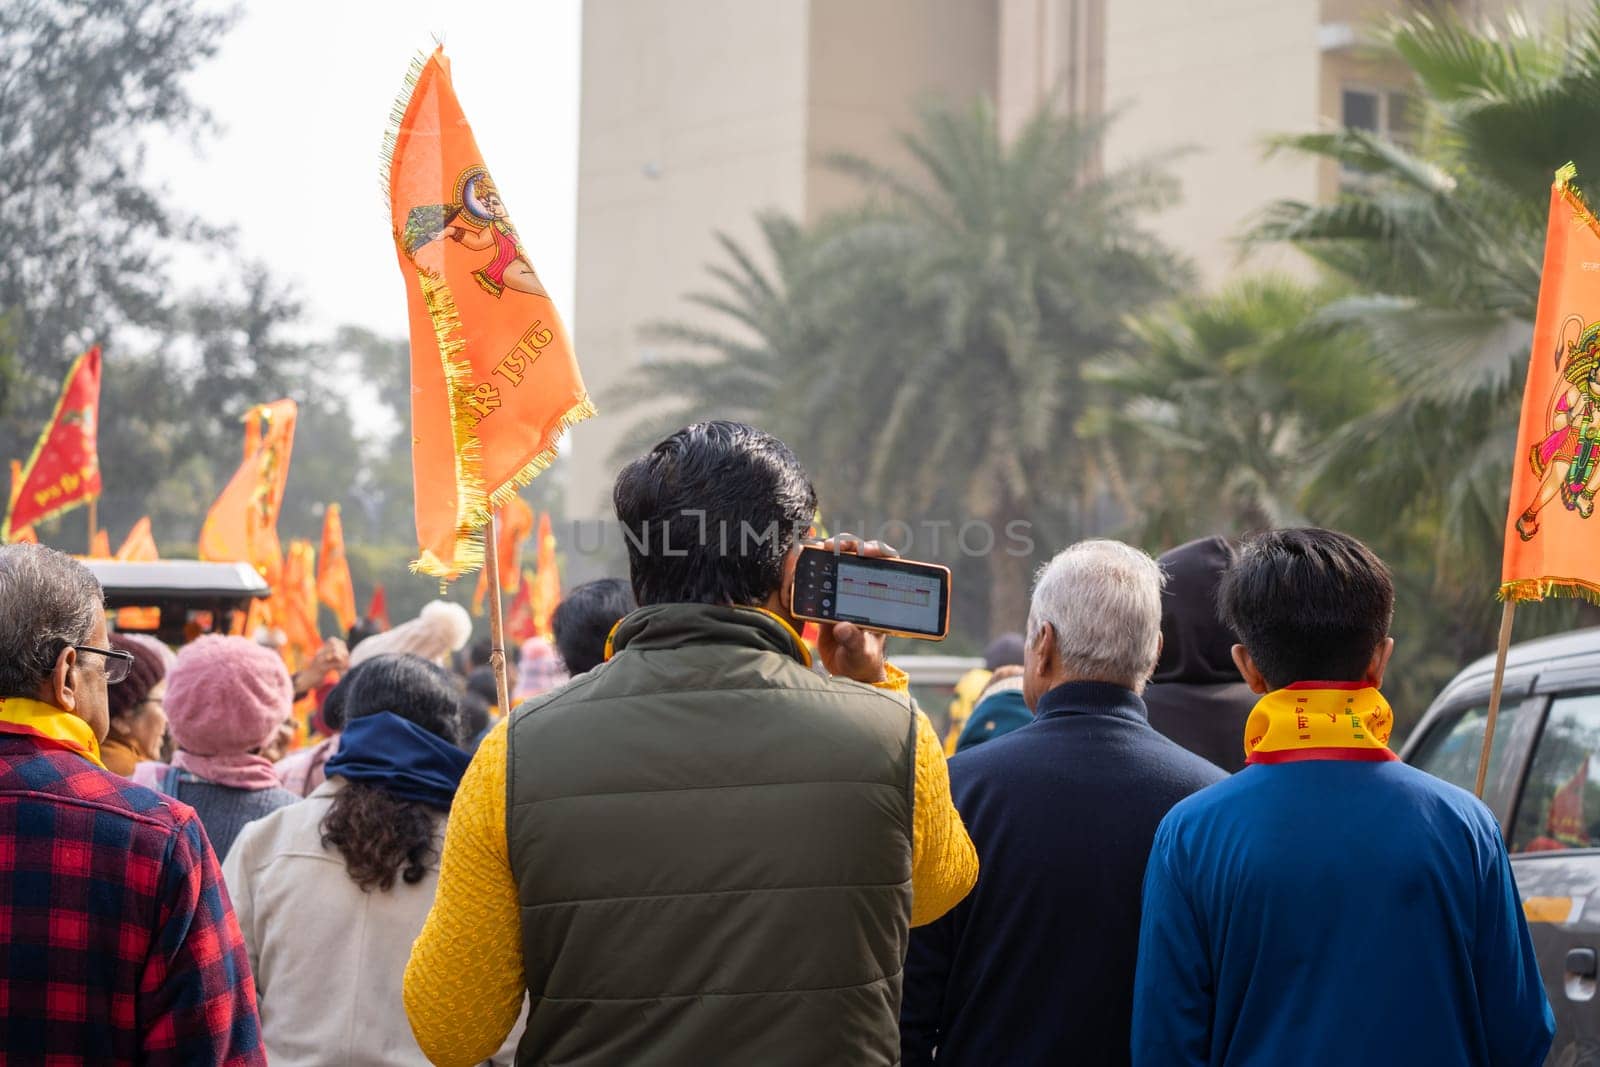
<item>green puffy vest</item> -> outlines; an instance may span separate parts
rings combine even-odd
[[[754,608],[662,604],[637,610],[618,627],[613,658],[562,689],[518,708],[509,730],[507,845],[520,903],[523,950],[531,1007],[518,1063],[578,1067],[661,1064],[851,1065],[899,1062],[898,1014],[911,908],[915,722],[910,698],[857,683],[824,678],[803,665],[792,630]]]

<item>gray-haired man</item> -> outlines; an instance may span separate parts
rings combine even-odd
[[[1116,541],[1085,541],[1065,550],[1042,569],[1034,590],[1027,628],[1023,692],[1036,721],[950,760],[952,794],[980,856],[980,875],[973,893],[940,921],[912,932],[902,1007],[902,1056],[906,1066],[931,1063],[936,1048],[939,1064],[1116,1064],[1128,1062],[1134,973],[1140,925],[1140,889],[1155,829],[1171,806],[1224,776],[1222,771],[1161,736],[1149,725],[1140,695],[1159,655],[1162,573],[1150,556]]]

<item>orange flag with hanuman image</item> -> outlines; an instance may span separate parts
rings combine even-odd
[[[1552,187],[1543,269],[1511,487],[1500,597],[1508,601],[1537,600],[1554,595],[1576,595],[1600,602],[1600,518],[1594,518],[1596,493],[1600,488],[1600,227],[1572,182],[1576,169],[1570,164],[1558,171]]]
[[[411,340],[413,468],[419,556],[412,569],[448,580],[483,565],[482,531],[492,514],[554,460],[558,439],[567,428],[595,413],[579,372],[566,331],[513,226],[502,192],[491,178],[454,91],[442,48],[414,62],[393,113],[384,148],[385,185],[390,198],[392,233],[408,297]]]
[[[345,552],[341,509],[337,503],[330,503],[325,512],[320,554],[316,571],[316,597],[333,612],[342,631],[348,633],[357,620],[357,611],[353,584]]]
[[[53,413],[45,425],[26,464],[13,467],[13,480],[7,516],[0,530],[4,541],[18,541],[25,529],[79,505],[100,498],[101,476],[98,462],[97,437],[101,366],[101,348],[94,346],[77,359],[69,369]]]

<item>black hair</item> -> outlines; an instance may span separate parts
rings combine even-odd
[[[1363,543],[1345,534],[1315,527],[1270,531],[1245,542],[1236,561],[1224,574],[1217,594],[1221,620],[1235,632],[1268,683],[1276,689],[1300,681],[1361,681],[1379,644],[1387,637],[1394,607],[1394,590],[1389,570]]]
[[[484,699],[479,693],[470,690],[463,693],[461,702],[462,714],[462,747],[469,751],[475,751],[474,743],[490,726],[492,702]]]
[[[345,708],[346,700],[357,676],[373,661],[369,660],[352,666],[336,683],[325,697],[320,711],[324,726],[331,732],[341,731],[346,723]]]
[[[498,702],[498,691],[495,673],[491,666],[486,665],[475,668],[467,677],[465,686],[466,692],[480,697],[487,702],[489,706],[495,706]],[[469,731],[466,736],[472,736]]]
[[[551,622],[556,648],[569,674],[575,675],[588,671],[603,661],[606,641],[617,622],[637,607],[627,583],[617,578],[605,578],[577,585],[565,595],[554,611]]]
[[[336,795],[320,826],[323,847],[334,847],[343,855],[350,878],[365,891],[393,889],[397,876],[409,885],[421,881],[438,846],[434,814],[425,804],[396,797],[377,782],[349,782]],[[453,744],[461,745],[463,724],[461,698],[444,670],[416,656],[385,654],[363,662],[346,676],[348,687],[341,706],[345,723],[384,711],[392,712]]]
[[[492,638],[484,637],[472,641],[464,651],[464,657],[466,670],[462,673],[470,675],[472,671],[490,663],[492,652]]]
[[[633,592],[639,604],[686,603],[759,605],[779,588],[786,555],[808,528],[816,512],[816,494],[807,474],[791,450],[775,436],[741,423],[717,420],[690,425],[660,442],[650,452],[628,464],[617,477],[613,493],[615,509],[627,543]]]
[[[347,648],[353,650],[363,641],[368,638],[384,632],[384,628],[374,619],[366,617],[362,617],[355,622],[348,632],[346,640]]]

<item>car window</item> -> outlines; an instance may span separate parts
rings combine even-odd
[[[1600,693],[1555,698],[1533,755],[1514,825],[1510,851],[1522,853],[1600,847],[1600,760],[1593,759],[1600,746]]]
[[[1475,786],[1487,715],[1487,702],[1466,706],[1444,713],[1429,732],[1410,761],[1414,765],[1450,783],[1471,791]],[[1496,721],[1495,736],[1487,782],[1498,781],[1511,746],[1509,738],[1526,704],[1521,701],[1503,702]]]

